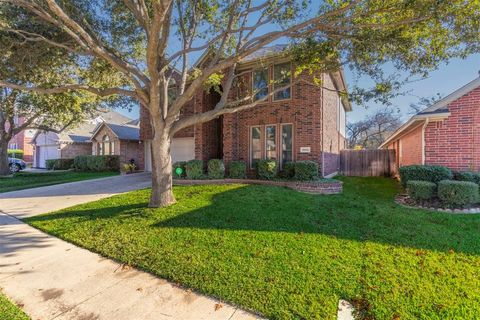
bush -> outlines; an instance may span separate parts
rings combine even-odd
[[[246,163],[243,161],[233,161],[229,163],[229,178],[236,179],[245,179],[246,177]]]
[[[8,157],[20,159],[23,159],[24,157],[24,151],[20,149],[7,149]]]
[[[464,181],[443,180],[439,182],[438,187],[438,197],[442,202],[445,205],[449,207],[459,207],[473,204],[478,202],[478,197],[479,189],[478,185],[472,182]]]
[[[435,196],[436,189],[437,187],[435,183],[426,181],[421,181],[411,180],[407,182],[407,191],[410,197],[417,202],[421,202],[425,201],[430,200]]]
[[[197,179],[201,179],[204,177],[203,170],[203,161],[201,160],[191,160],[186,163],[185,167],[186,171],[186,177],[189,179],[193,179],[193,180]]]
[[[173,163],[172,167],[173,171],[172,176],[173,174],[173,178],[180,179],[180,178],[184,178],[186,175],[186,163],[188,162],[183,161],[180,161]],[[182,170],[180,174],[179,174],[176,172],[179,167]]]
[[[287,179],[293,179],[295,175],[295,163],[293,162],[286,162],[283,166],[282,174],[281,177]]]
[[[421,181],[427,181],[437,183],[443,180],[451,180],[453,176],[451,170],[447,168],[442,166],[426,165],[414,165],[410,166],[406,166],[400,167],[399,171],[402,184],[405,187],[408,181],[412,180]]]
[[[479,173],[471,172],[465,171],[467,172],[460,171],[456,171],[454,172],[453,173],[453,179],[459,181],[466,181],[473,182],[477,184],[479,184],[480,182],[480,175]]]
[[[46,160],[46,168],[49,170],[66,170],[71,169],[74,163],[74,159],[48,159],[50,160]]]
[[[74,158],[73,166],[76,170],[83,171],[95,171],[99,172],[104,171],[120,171],[120,161],[119,156],[113,155],[105,155],[99,156],[89,155],[87,156],[78,156]]]
[[[276,161],[272,160],[259,160],[256,165],[257,169],[257,174],[260,179],[267,180],[271,180],[275,178],[277,171],[277,166]]]
[[[300,181],[305,181],[314,180],[318,179],[318,165],[316,162],[312,161],[299,161],[295,163],[295,172],[294,179]]]
[[[208,177],[211,179],[223,179],[225,176],[225,167],[223,161],[219,159],[212,159],[208,161],[207,167]]]

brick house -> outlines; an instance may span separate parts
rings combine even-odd
[[[456,170],[480,170],[480,78],[477,78],[411,118],[388,138],[379,148],[396,149],[397,163],[401,166],[419,164],[441,165]]]
[[[345,131],[346,119],[346,112],[351,111],[351,106],[348,100],[338,93],[347,91],[343,72],[338,72],[321,74],[322,86],[315,85],[313,77],[304,72],[293,79],[292,60],[281,53],[286,46],[274,46],[260,51],[246,58],[239,64],[237,73],[242,73],[237,86],[230,91],[237,98],[251,92],[256,92],[255,99],[260,99],[268,94],[277,85],[283,87],[291,83],[291,87],[276,94],[257,106],[247,110],[222,116],[217,119],[182,130],[174,136],[171,149],[173,162],[197,159],[207,161],[214,158],[223,159],[227,166],[230,161],[241,160],[247,163],[250,175],[254,174],[253,165],[257,159],[271,159],[276,160],[280,169],[285,162],[290,161],[310,160],[318,162],[321,176],[332,175],[339,171],[339,152],[346,147]],[[182,111],[184,115],[211,110],[220,99],[220,95],[213,90],[207,92],[200,90]],[[141,107],[140,113],[141,117],[140,136],[145,146],[145,170],[151,170],[151,154],[150,150],[152,134],[148,111]],[[276,84],[271,84],[270,78],[274,80]],[[196,64],[201,64],[204,57]]]
[[[80,124],[72,128],[67,129],[60,133],[56,133],[47,131],[37,131],[32,140],[32,144],[34,149],[33,166],[39,168],[45,168],[47,159],[72,159],[79,155],[87,155],[96,154],[91,139],[94,132],[98,126],[104,122],[121,125],[128,124],[135,121],[114,111],[101,112],[90,119],[84,121]],[[136,125],[138,131],[138,122]]]
[[[27,129],[29,130],[24,130],[13,136],[9,142],[8,149],[15,150],[23,150],[23,160],[28,163],[33,163],[33,148],[31,144],[31,140],[35,133],[35,130]],[[19,117],[15,116],[14,119],[14,123],[19,126],[25,123],[26,119],[23,117]]]
[[[92,147],[92,155],[120,155],[120,163],[129,163],[132,159],[139,169],[143,169],[143,146],[140,141],[139,128],[138,122],[130,122],[126,124],[119,125],[106,122],[101,122],[94,131],[91,137]]]

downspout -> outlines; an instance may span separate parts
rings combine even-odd
[[[425,151],[425,130],[427,126],[429,123],[429,118],[426,118],[424,125],[422,127],[422,165],[425,165],[425,160],[426,156]]]
[[[325,161],[324,152],[324,133],[325,135],[324,128],[324,95],[325,91],[323,85],[321,88],[321,98],[320,102],[321,110],[321,129],[322,127],[321,134],[321,157],[322,163],[321,167],[322,175],[322,179],[325,175],[324,174]],[[322,83],[325,84],[325,75],[326,74],[322,73]]]

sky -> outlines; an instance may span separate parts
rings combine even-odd
[[[428,78],[404,86],[402,91],[406,92],[406,94],[391,100],[392,106],[377,105],[373,104],[368,107],[353,105],[353,111],[347,114],[347,121],[352,122],[359,121],[369,114],[374,113],[377,109],[393,108],[400,111],[400,115],[405,122],[411,116],[409,106],[412,103],[417,103],[420,97],[430,98],[438,93],[443,97],[451,93],[479,76],[480,68],[480,54],[470,56],[466,60],[458,59],[451,60],[448,64],[443,64],[435,71],[431,72]],[[134,107],[131,111],[125,110],[117,110],[130,118],[137,119],[139,116],[139,112],[138,107]],[[354,76],[349,70],[345,70],[347,85],[353,82]]]

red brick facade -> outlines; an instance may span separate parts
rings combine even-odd
[[[318,162],[321,174],[328,175],[338,171],[340,150],[345,149],[345,138],[340,134],[338,126],[339,95],[335,90],[334,80],[327,74],[321,75],[323,88],[314,84],[311,76],[303,74],[294,80],[289,99],[275,101],[271,98],[267,101],[251,109],[227,115],[203,124],[196,125],[193,129],[189,128],[175,135],[175,137],[195,137],[195,158],[207,161],[213,158],[222,158],[227,165],[230,161],[243,160],[250,166],[250,134],[252,126],[259,127],[261,134],[261,145],[265,147],[265,126],[276,125],[277,160],[280,155],[280,134],[282,124],[293,124],[293,161],[310,160]],[[219,100],[219,95],[213,91],[209,93],[202,91],[196,94],[192,102],[193,108],[189,105],[183,115],[211,110]],[[252,86],[252,78],[249,69],[241,69],[245,74],[239,82],[246,85],[232,89],[232,99],[244,96],[247,88]],[[141,122],[140,136],[142,140],[147,140],[152,138],[148,112],[141,107]],[[269,74],[273,74],[273,64],[269,69]],[[266,150],[262,150],[263,158]]]
[[[416,128],[389,143],[388,148],[396,149],[400,166],[416,164],[421,164],[424,157],[424,164],[439,165],[445,166],[455,170],[480,170],[480,86],[467,93],[447,105],[449,115],[445,119],[430,121],[425,126],[426,120],[418,124]],[[424,144],[424,151],[422,151],[422,144]]]

